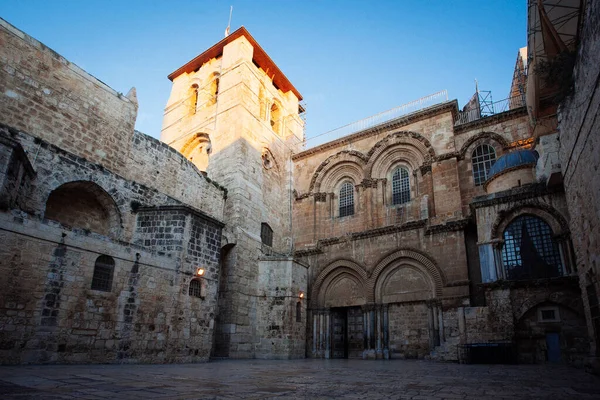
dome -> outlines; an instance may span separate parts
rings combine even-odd
[[[515,167],[536,164],[538,157],[537,152],[530,150],[517,150],[503,155],[493,164],[488,173],[488,180],[490,180],[496,176],[501,174]]]

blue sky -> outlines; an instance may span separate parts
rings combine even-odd
[[[474,92],[474,79],[478,80],[480,89],[491,90],[496,101],[507,97],[518,49],[526,44],[526,0],[478,1],[447,0],[393,1],[312,1],[280,1],[121,0],[0,0],[0,17],[39,40],[116,90],[125,93],[135,85],[140,105],[136,129],[159,138],[163,111],[170,92],[170,82],[167,75],[221,39],[229,16],[229,6],[233,5],[232,31],[243,24],[278,65],[304,97],[307,109],[307,137],[313,136],[444,89],[448,90],[450,99],[458,99],[461,108]]]

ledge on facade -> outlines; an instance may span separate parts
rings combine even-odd
[[[452,112],[454,118],[458,111],[458,104],[457,100],[453,100],[429,107],[423,110],[414,112],[409,114],[383,123],[375,126],[325,143],[303,151],[292,155],[292,160],[296,161],[321,152],[350,143],[355,141],[381,132],[387,130],[397,129],[415,122],[417,122],[448,111]]]
[[[579,277],[576,275],[569,275],[567,276],[549,278],[542,278],[522,280],[501,280],[485,283],[478,283],[477,286],[487,290],[506,289],[531,288],[536,287],[563,287],[561,288],[569,287],[576,290],[580,290],[579,283]]]
[[[350,241],[386,235],[399,232],[426,228],[425,232],[426,236],[443,232],[462,231],[467,225],[470,219],[464,218],[457,220],[449,221],[443,224],[428,226],[428,219],[423,219],[412,221],[399,225],[391,225],[373,229],[348,234],[343,236],[333,237],[318,240],[316,246],[300,250],[294,252],[294,257],[303,257],[311,255],[324,253],[323,247],[329,246],[346,241]]]
[[[449,221],[442,224],[432,225],[428,227],[425,232],[426,235],[430,235],[439,233],[443,232],[460,231],[464,230],[470,220],[467,218],[462,219]]]
[[[474,209],[515,201],[533,198],[545,195],[564,192],[564,187],[561,185],[549,187],[544,183],[533,183],[510,189],[485,195],[474,197],[469,206]]]
[[[476,128],[482,128],[491,125],[499,123],[517,117],[524,116],[528,116],[526,107],[520,107],[515,109],[514,109],[503,112],[489,116],[480,118],[473,121],[458,125],[454,125],[454,133],[457,134],[463,133]]]
[[[207,221],[216,225],[222,229],[225,225],[224,223],[209,215],[202,211],[187,205],[174,205],[152,206],[141,206],[135,210],[137,213],[159,211],[157,212],[170,211],[176,211],[191,214]]]

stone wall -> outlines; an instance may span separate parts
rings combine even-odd
[[[117,92],[31,37],[2,20],[0,24],[0,46],[2,54],[0,61],[0,85],[3,91],[0,95],[0,108],[2,112],[2,122],[50,142],[64,149],[116,172],[125,170],[137,112],[137,102],[134,91],[125,96]]]
[[[598,173],[600,166],[600,121],[598,117],[600,100],[600,65],[597,60],[600,49],[600,6],[597,2],[589,1],[583,11],[581,37],[574,72],[574,92],[562,103],[559,112],[560,148],[560,162],[564,178],[567,202],[571,216],[570,224],[587,319],[589,336],[592,340],[591,355],[600,356],[600,309],[598,305],[600,292],[600,214],[599,210],[600,184]],[[600,362],[596,361],[596,371],[600,371]],[[589,303],[595,303],[592,308]]]
[[[32,138],[28,140],[19,139],[25,151],[33,155],[31,159],[34,169],[39,168],[40,160],[35,157],[40,148],[50,144],[68,153],[73,157],[86,160],[120,176],[155,189],[218,218],[222,218],[224,190],[207,181],[197,168],[184,157],[168,146],[146,135],[134,131],[137,106],[134,89],[126,96],[120,94],[39,42],[0,19],[0,46],[2,56],[0,60],[0,86],[4,88],[0,96],[0,122],[11,128],[28,133]]]
[[[80,157],[20,131],[3,127],[0,132],[4,144],[0,155],[21,150],[24,165],[34,165],[36,173],[30,184],[18,185],[16,197],[22,199],[13,209],[0,213],[1,254],[0,271],[9,278],[0,287],[1,363],[160,362],[207,361],[211,350],[216,312],[222,223],[199,211],[149,187],[128,180]],[[107,256],[114,260],[114,274],[108,290],[91,289],[99,256]],[[201,279],[201,297],[190,296],[190,283],[198,267],[206,270]],[[34,157],[31,164],[23,148]]]

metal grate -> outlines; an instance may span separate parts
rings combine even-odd
[[[512,280],[555,277],[563,275],[563,267],[558,245],[553,239],[550,227],[541,219],[533,216],[525,215],[517,218],[510,224],[504,232],[504,245],[502,249],[502,257],[506,278]]]
[[[271,227],[266,223],[261,223],[261,240],[262,244],[272,247],[273,241],[273,231]]]
[[[487,179],[489,170],[496,160],[496,156],[494,148],[492,146],[484,144],[479,146],[473,151],[472,156],[472,167],[475,186],[479,186],[483,184]]]
[[[102,255],[97,258],[95,264],[93,276],[91,287],[92,290],[111,291],[115,263],[113,258],[106,255]]]
[[[410,201],[410,186],[408,170],[402,167],[399,167],[394,171],[392,179],[392,204],[395,205],[406,203]]]
[[[189,290],[189,295],[195,297],[200,298],[202,297],[201,292],[201,283],[198,279],[194,279],[190,281]]]
[[[345,182],[342,186],[340,190],[339,201],[339,216],[342,217],[347,216],[354,215],[354,189],[353,185],[349,182]]]

